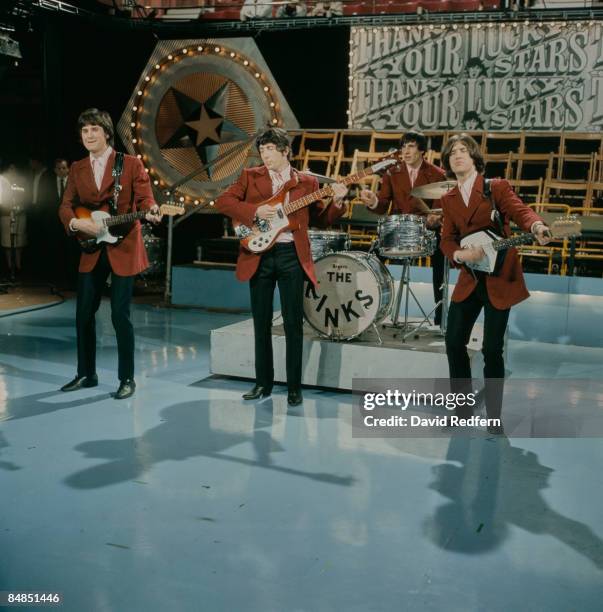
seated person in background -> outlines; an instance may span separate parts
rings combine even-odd
[[[281,5],[277,10],[276,14],[276,18],[286,18],[305,17],[307,14],[307,5],[303,2],[294,0],[286,4]]]
[[[314,8],[310,11],[309,16],[316,17],[324,17],[329,18],[335,16],[339,16],[343,15],[343,5],[341,1],[335,1],[331,2],[327,1],[325,2],[317,2]]]
[[[244,21],[252,19],[267,19],[272,17],[272,4],[271,0],[244,0],[240,15],[240,20]]]

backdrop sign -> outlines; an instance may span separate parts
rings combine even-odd
[[[600,131],[603,127],[603,24],[594,22],[589,24],[534,24],[457,27],[424,26],[371,28],[361,27],[351,28],[349,124],[354,128],[393,129],[405,128],[470,130],[481,129],[506,131],[523,130],[551,130]]]

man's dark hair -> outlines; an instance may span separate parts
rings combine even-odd
[[[62,157],[58,157],[54,159],[53,166],[55,166],[61,164],[62,162],[66,162],[69,166],[69,162],[66,158]]]
[[[416,143],[419,151],[423,152],[427,152],[427,137],[423,134],[417,131],[409,131],[404,134],[400,140],[399,147],[402,148],[405,144],[410,143]]]
[[[283,153],[288,146],[289,152],[288,157],[291,158],[291,140],[287,133],[284,129],[271,127],[263,131],[256,139],[256,146],[258,150],[261,145],[274,144],[279,152]]]
[[[473,159],[477,173],[482,174],[485,168],[485,162],[477,142],[472,137],[465,133],[461,133],[450,137],[445,144],[441,152],[441,163],[446,173],[449,178],[457,178],[450,166],[450,156],[453,148],[457,143],[461,143],[466,146],[470,156]]]
[[[83,128],[88,125],[96,125],[101,127],[107,136],[107,143],[112,146],[114,145],[114,129],[112,120],[108,112],[94,108],[90,108],[82,112],[78,118],[77,124],[78,128],[78,132],[81,139],[81,132]]]

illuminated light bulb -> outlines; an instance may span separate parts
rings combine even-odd
[[[137,111],[138,109],[138,107],[136,106],[134,106],[132,107],[133,111]]]
[[[130,125],[133,129],[136,125],[135,122],[131,122]]]
[[[139,96],[143,94],[143,91],[142,90],[138,90],[137,94],[139,95]]]
[[[155,67],[158,71],[161,67],[160,64],[156,64]]]
[[[168,56],[168,60],[172,60],[173,58],[173,57],[170,53]]]

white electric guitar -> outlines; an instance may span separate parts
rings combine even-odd
[[[466,262],[465,265],[471,269],[492,274],[495,270],[503,251],[514,246],[533,243],[535,239],[534,235],[530,233],[524,233],[508,238],[502,238],[492,230],[486,229],[469,234],[460,241],[461,248],[482,246],[486,256],[477,262]],[[560,239],[580,236],[581,224],[574,215],[559,218],[553,222],[549,229],[550,234],[553,239]]]
[[[87,253],[92,253],[100,249],[103,243],[112,244],[118,243],[130,231],[132,223],[138,219],[142,219],[149,213],[148,209],[130,213],[111,216],[106,210],[92,210],[84,206],[79,206],[74,208],[74,213],[77,219],[91,219],[101,230],[96,236],[92,237],[86,234],[78,233],[77,236],[82,250]],[[184,214],[185,210],[183,206],[171,204],[165,204],[160,206],[160,214],[171,216]]]
[[[333,195],[332,189],[328,186],[318,190],[294,201],[286,202],[286,196],[289,190],[296,185],[295,180],[290,180],[283,188],[269,199],[261,203],[273,206],[276,213],[270,220],[260,218],[255,221],[252,228],[234,221],[233,225],[236,235],[241,241],[241,245],[247,250],[253,253],[262,253],[272,247],[280,233],[290,228],[288,215],[309,205],[325,197]],[[399,163],[398,157],[400,153],[396,152],[384,157],[371,166],[356,174],[340,179],[339,182],[345,185],[356,183],[361,179],[384,170],[391,166]]]

